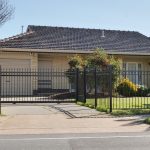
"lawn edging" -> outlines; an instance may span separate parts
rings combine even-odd
[[[139,115],[143,115],[150,114],[150,109],[128,109],[126,110],[113,110],[113,113],[112,111],[111,115],[116,116],[128,116]]]

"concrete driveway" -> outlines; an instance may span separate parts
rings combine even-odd
[[[140,121],[144,118],[143,116],[129,117],[120,117],[116,118],[104,113],[101,113],[93,109],[92,109],[74,104],[15,104],[17,105],[9,104],[3,104],[2,110],[4,115],[0,117],[0,134],[38,134],[61,133],[90,133],[113,132],[139,132],[150,131],[149,125],[144,124]]]

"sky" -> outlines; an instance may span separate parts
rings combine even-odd
[[[91,28],[104,29],[134,31],[138,31],[143,34],[150,36],[150,0],[9,0],[9,3],[15,7],[15,11],[13,16],[11,20],[7,22],[2,26],[0,26],[0,39],[6,38],[21,33],[21,26],[24,25],[24,33],[28,25],[38,25],[55,26],[72,27]]]

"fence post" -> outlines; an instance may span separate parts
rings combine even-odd
[[[110,65],[109,68],[109,89],[110,103],[110,114],[112,111],[112,74],[113,68],[112,70],[112,65]]]
[[[94,72],[95,84],[95,108],[97,108],[97,70],[96,66]]]
[[[2,113],[1,108],[1,83],[2,75],[1,64],[0,67],[0,115]]]
[[[79,74],[79,70],[80,69],[76,68],[76,103],[78,100],[78,93],[79,95],[78,90],[78,84]]]
[[[84,69],[84,103],[86,103],[86,81],[87,83],[86,76],[86,66]]]

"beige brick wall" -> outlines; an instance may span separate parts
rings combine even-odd
[[[38,66],[38,57],[36,56],[39,56],[35,53],[23,52],[0,52],[0,59],[20,59],[18,60],[24,59],[29,60],[31,65],[31,66],[29,67],[34,68],[36,69]]]
[[[53,68],[58,71],[62,69],[63,70],[68,68],[69,67],[68,62],[69,57],[74,55],[72,54],[67,54],[49,53],[41,54],[26,52],[12,52],[14,53],[6,52],[0,52],[0,60],[1,58],[20,59],[29,59],[31,63],[31,68],[37,70],[38,68],[39,59],[40,60],[51,60],[52,64],[52,68]],[[143,69],[145,70],[149,70],[150,72],[150,64],[149,66],[150,61],[150,57],[142,56],[123,56],[119,55],[116,57],[119,57],[122,63],[123,62],[138,62],[143,64]],[[53,84],[52,88],[58,88],[67,89],[69,88],[68,79],[64,76],[62,77],[53,77]],[[32,84],[33,82],[31,89],[34,90],[38,88],[37,81],[38,80],[37,77],[33,77],[32,80]],[[145,79],[146,80],[150,80],[150,76],[149,78]],[[61,86],[58,85],[62,84],[61,85]]]

